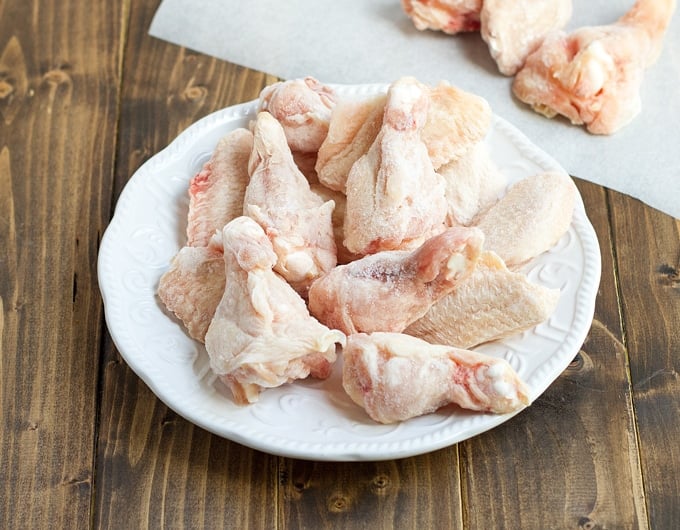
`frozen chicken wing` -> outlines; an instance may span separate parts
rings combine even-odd
[[[438,172],[444,179],[446,187],[446,198],[448,206],[447,224],[451,226],[460,225],[467,226],[471,224],[474,218],[494,204],[504,194],[507,184],[507,179],[499,170],[491,158],[487,145],[483,142],[479,142],[463,155],[440,168]]]
[[[437,170],[443,165],[464,155],[474,146],[484,139],[490,128],[492,113],[490,105],[484,98],[453,86],[446,82],[441,82],[428,90],[429,106],[427,120],[422,132],[422,140],[426,145],[433,167]]]
[[[486,135],[490,127],[491,109],[485,99],[457,88],[444,81],[433,87],[420,85],[428,100],[426,122],[422,128],[421,137],[435,170],[461,156]],[[327,137],[319,150],[316,168],[321,183],[332,189],[345,192],[348,175],[355,162],[368,151],[380,131],[385,111],[386,96],[382,94],[371,98],[359,100],[339,100],[333,111]]]
[[[438,30],[448,34],[455,34],[461,32],[476,31],[480,29],[480,12],[483,4],[483,0],[402,0],[402,6],[405,12],[412,20],[417,30]]]
[[[675,8],[676,0],[638,0],[630,11],[613,24],[605,26],[583,27],[569,34],[562,32],[551,33],[537,50],[528,57],[524,66],[518,73],[513,84],[513,92],[522,101],[528,104],[536,111],[550,118],[560,114],[576,125],[584,124],[592,134],[613,134],[632,121],[641,111],[640,89],[645,69],[655,61],[661,49],[662,39]]]
[[[308,153],[317,151],[325,138],[328,130],[331,113],[336,101],[336,94],[332,88],[321,83],[313,77],[278,82],[267,87],[260,92],[258,111],[268,111],[281,123],[288,143],[292,151],[296,151]]]
[[[483,231],[485,238],[485,249],[496,252],[510,269],[517,268],[540,254],[552,248],[567,231],[571,223],[578,193],[575,184],[569,176],[560,172],[547,172],[527,177],[513,184],[502,198],[472,223]]]
[[[250,218],[238,217],[225,226],[222,233],[226,287],[206,334],[205,343],[212,369],[230,388],[237,403],[244,404],[257,401],[261,389],[280,386],[288,382],[310,376],[324,378],[329,376],[332,364],[336,361],[336,344],[344,345],[345,337],[341,332],[330,330],[310,316],[304,301],[285,280],[272,270],[277,258],[270,241],[260,226]]]
[[[232,219],[242,214],[242,207],[245,190],[249,180],[248,163],[253,144],[253,134],[246,129],[240,128],[231,132],[219,140],[210,158],[190,181],[189,191],[190,201],[187,228],[187,246],[206,246],[213,235]]]
[[[528,389],[506,360],[471,351],[453,348],[449,346],[430,344],[412,336],[396,333],[351,334],[343,351],[343,387],[352,400],[363,408],[374,421],[387,424],[405,420],[435,411],[448,404],[455,404],[465,409],[496,413],[510,413],[521,409],[529,404]]]
[[[427,120],[429,104],[428,88],[412,78],[402,78],[390,86],[381,129],[368,152],[355,162],[348,176],[346,187],[347,202],[344,225],[345,247],[353,253],[367,254],[385,250],[415,248],[428,238],[443,230],[446,211],[444,180],[435,172],[421,134]]]
[[[488,46],[491,55],[496,62],[500,72],[509,76],[514,75],[523,65],[528,55],[537,49],[547,34],[555,30],[563,28],[572,16],[572,0],[536,0],[528,1],[484,0],[481,12],[481,36]]]
[[[169,268],[160,278],[157,294],[167,309],[182,321],[188,333],[193,339],[204,342],[205,334],[212,319],[216,308],[224,292],[225,282],[223,250],[220,236],[215,234],[206,246],[185,246],[173,257]]]
[[[467,349],[486,342],[511,336],[531,328],[548,319],[555,309],[559,300],[560,289],[550,289],[530,282],[524,274],[508,270],[502,260],[491,251],[482,252],[476,267],[468,277],[461,281],[454,291],[433,304],[424,316],[407,327],[404,332],[435,344],[442,344]]]
[[[377,136],[382,124],[386,96],[382,94],[370,98],[357,100],[339,100],[332,112],[327,136],[319,149],[315,168],[320,182],[329,188],[338,191],[345,192],[347,177],[352,166],[358,159],[366,153]]]
[[[425,314],[434,302],[449,293],[473,270],[481,250],[483,239],[480,230],[456,226],[432,238],[415,251],[384,251],[338,267],[314,282],[309,291],[309,311],[324,324],[347,333],[378,331],[401,331],[412,322]]]
[[[333,201],[325,201],[311,190],[308,181],[295,164],[280,124],[268,112],[259,112],[254,128],[254,147],[249,161],[250,181],[245,193],[243,213],[255,219],[264,229],[271,240],[278,259],[274,268],[304,296],[310,283],[336,265],[337,257],[332,223]]]

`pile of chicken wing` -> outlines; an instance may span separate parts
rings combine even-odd
[[[412,78],[398,79],[381,95],[343,97],[311,77],[277,83],[262,90],[256,117],[247,128],[234,129],[220,140],[211,157],[190,181],[187,240],[159,281],[158,296],[168,310],[180,319],[191,337],[205,344],[212,370],[228,386],[238,404],[254,403],[261,391],[309,377],[327,378],[342,354],[343,388],[376,422],[391,423],[431,412],[451,403],[472,410],[500,413],[513,412],[529,404],[528,390],[507,361],[470,350],[474,346],[525,331],[548,318],[556,308],[560,292],[531,283],[518,268],[552,247],[569,228],[578,192],[568,175],[557,172],[540,173],[510,185],[494,164],[484,140],[491,125],[491,109],[485,100],[445,83],[430,87]]]
[[[536,111],[550,118],[560,114],[576,125],[584,124],[589,132],[596,134],[612,134],[628,124],[641,110],[640,89],[645,69],[654,64],[660,53],[663,38],[676,6],[676,0],[637,0],[631,9],[611,25],[583,27],[569,33],[562,31],[572,16],[572,0],[526,0],[510,2],[498,0],[402,0],[403,8],[419,30],[431,29],[453,34],[463,31],[479,31],[501,73],[510,76],[514,75],[513,92],[522,101],[528,104]]]

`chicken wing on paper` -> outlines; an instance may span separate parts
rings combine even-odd
[[[443,230],[447,207],[446,203],[444,181],[435,171],[421,136],[422,130],[427,120],[429,104],[428,88],[412,78],[404,78],[390,85],[381,130],[367,153],[354,163],[348,177],[346,187],[347,202],[344,225],[345,247],[353,253],[367,254],[385,250],[415,248],[428,238]]]
[[[485,211],[497,201],[504,194],[507,184],[507,178],[501,173],[492,160],[485,142],[479,142],[466,153],[458,158],[441,167],[437,172],[445,179],[446,189],[446,197],[448,205],[447,224],[451,226],[461,225],[466,226],[470,225],[475,217]]]
[[[503,197],[476,220],[473,224],[483,231],[485,238],[485,249],[496,252],[510,269],[514,269],[553,247],[567,231],[571,223],[578,193],[575,184],[569,176],[560,172],[547,172],[524,178],[512,185]]]
[[[222,234],[226,287],[205,337],[205,343],[212,369],[230,388],[237,403],[242,404],[256,402],[262,389],[276,387],[291,381],[308,377],[327,378],[332,366],[336,359],[336,344],[344,345],[345,337],[341,332],[329,329],[310,316],[304,301],[287,282],[272,270],[277,258],[270,241],[260,226],[250,218],[240,216],[224,227]]]
[[[570,34],[562,32],[551,33],[537,50],[528,57],[524,66],[518,73],[513,84],[513,91],[520,100],[530,105],[536,111],[550,118],[560,113],[574,124],[585,124],[588,131],[594,134],[613,134],[634,119],[641,110],[640,90],[645,69],[656,61],[662,46],[662,40],[675,8],[676,0],[638,0],[630,11],[612,25],[581,28]]]
[[[417,30],[439,30],[450,35],[462,32],[476,31],[480,29],[480,12],[483,4],[483,0],[402,0],[402,6],[405,12],[412,20]]]
[[[415,251],[384,251],[336,268],[313,283],[309,292],[309,306],[311,314],[329,327],[340,330],[348,334],[357,332],[388,331],[400,332],[412,322],[425,314],[433,303],[452,291],[473,269],[481,251],[483,239],[480,230],[455,226],[432,238]]]
[[[263,227],[270,238],[278,258],[275,268],[294,288],[304,296],[309,285],[314,279],[333,268],[337,260],[332,221],[333,201],[326,202],[311,190],[308,181],[295,164],[280,124],[268,112],[259,112],[254,127],[254,146],[249,162],[250,182],[245,192],[243,213],[253,218]]]
[[[389,424],[433,412],[444,406],[452,403],[466,409],[497,413],[508,413],[517,411],[529,404],[528,389],[506,360],[479,353],[440,345],[433,345],[409,335],[393,333],[374,333],[369,335],[357,334],[350,336],[343,351],[343,386],[348,395],[377,422]]]
[[[459,348],[467,349],[482,343],[511,336],[531,328],[548,319],[555,309],[559,300],[560,289],[551,289],[530,282],[524,274],[508,270],[502,260],[492,252],[487,251],[482,253],[473,272],[459,284],[455,290],[435,303],[424,316],[407,327],[403,332],[435,344],[444,344]]]
[[[488,46],[491,55],[496,62],[500,72],[509,76],[514,75],[523,65],[527,56],[538,48],[547,34],[555,30],[563,28],[570,20],[572,13],[572,0],[540,0],[526,1],[484,0],[481,12],[481,36]]]
[[[301,79],[290,80],[272,84],[260,92],[258,111],[267,111],[271,114],[282,124],[285,135],[291,150],[308,153],[317,152],[326,136],[332,110],[336,100],[336,95],[333,89],[321,83],[312,77]]]
[[[168,270],[160,278],[157,294],[164,305],[182,321],[188,333],[194,339],[204,343],[206,332],[225,289],[225,280],[223,250],[220,236],[216,234],[206,246],[195,247],[189,246],[183,247],[173,259]]]
[[[206,162],[200,172],[192,178],[189,188],[190,202],[187,229],[188,246],[206,246],[217,230],[221,230],[225,224],[242,213],[245,190],[249,180],[248,163],[253,144],[253,134],[246,129],[240,128],[231,132],[219,140],[208,162]]]

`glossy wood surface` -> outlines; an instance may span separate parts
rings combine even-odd
[[[680,222],[619,193],[576,179],[602,248],[602,275],[592,330],[572,364],[529,409],[492,431],[430,454],[386,462],[336,463],[295,460],[262,453],[218,437],[190,424],[163,405],[122,360],[106,330],[96,275],[98,245],[122,188],[137,168],[195,120],[225,106],[253,99],[275,78],[155,39],[146,34],[159,0],[57,1],[0,0],[0,418],[0,528],[373,528],[672,529],[680,525]]]

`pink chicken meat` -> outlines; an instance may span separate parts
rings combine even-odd
[[[414,337],[396,333],[375,333],[371,334],[356,334],[349,337],[343,353],[343,387],[354,402],[361,406],[374,421],[387,424],[405,420],[435,411],[444,406],[452,403],[466,409],[497,413],[515,412],[529,404],[528,389],[507,361],[475,352],[441,345],[433,345]]]
[[[205,343],[212,369],[230,388],[237,403],[242,404],[256,402],[262,389],[280,386],[293,380],[309,377],[325,378],[330,375],[331,366],[336,361],[336,344],[344,345],[345,337],[340,331],[330,330],[310,316],[304,301],[272,268],[278,259],[269,240],[260,226],[248,217],[238,217],[225,226],[222,233],[226,287],[205,337]]]
[[[536,111],[551,118],[559,114],[566,117],[574,124],[584,124],[589,132],[596,134],[613,134],[632,121],[641,111],[640,89],[645,69],[655,62],[660,52],[664,34],[675,8],[676,0],[638,0],[630,11],[612,25],[580,28],[572,33],[556,32],[549,34],[539,48],[527,58],[525,65],[518,73],[513,84],[513,92],[522,101],[528,104]]]
[[[410,323],[424,315],[433,303],[450,292],[473,270],[480,253],[483,242],[482,233],[476,229],[456,227],[430,239],[415,251],[384,251],[335,268],[328,274],[315,281],[309,291],[309,311],[326,325],[343,331],[348,334],[357,332],[386,331],[400,332]]]

